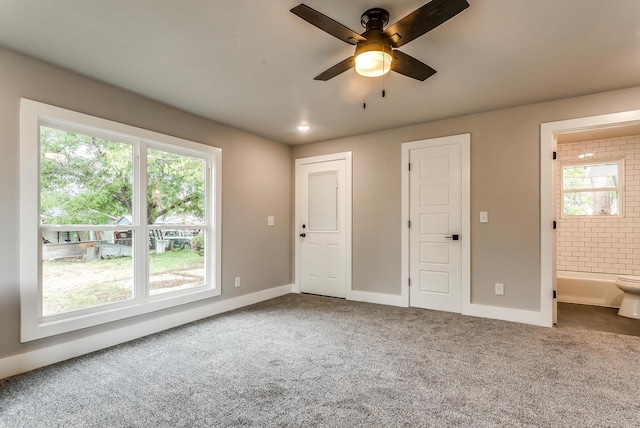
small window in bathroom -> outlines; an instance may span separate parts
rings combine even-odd
[[[580,163],[562,164],[562,216],[620,216],[622,212],[622,205],[621,201],[623,160],[608,160],[604,161],[592,161]]]

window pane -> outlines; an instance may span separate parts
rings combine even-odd
[[[333,231],[337,230],[337,211],[338,207],[337,202],[338,193],[337,186],[337,172],[333,172],[312,174],[308,176],[308,201],[309,231]]]
[[[600,191],[598,192],[568,192],[564,193],[563,207],[564,211],[564,215],[571,216],[590,215],[619,215],[619,195],[617,191]]]
[[[148,178],[148,193],[147,197],[148,203],[148,224],[204,224],[205,207],[205,169],[206,165],[205,160],[184,155],[171,153],[159,150],[149,149],[147,170]]]
[[[618,162],[611,163],[585,164],[580,165],[566,166],[563,167],[563,189],[567,190],[582,189],[607,188],[615,188],[618,184]]]
[[[43,317],[131,299],[133,295],[133,273],[131,236],[129,231],[129,238],[119,239],[116,231],[97,231],[88,232],[59,231],[47,231],[42,234],[42,255]]]
[[[127,144],[41,126],[40,131],[40,200],[42,224],[112,224],[123,216],[130,216],[132,208],[132,147]]]
[[[185,230],[152,230],[150,234],[149,265],[149,295],[155,295],[171,291],[186,289],[202,285],[205,281],[205,268],[204,235],[198,234],[194,235],[190,232]]]

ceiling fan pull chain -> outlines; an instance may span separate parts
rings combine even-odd
[[[382,76],[382,98],[384,98],[386,94],[385,89],[385,84],[384,86],[385,78],[385,74],[387,73],[383,73]],[[383,71],[385,67],[385,56],[383,55],[382,59],[383,67]],[[383,44],[383,54],[384,52],[385,48]]]
[[[381,91],[382,98],[384,98],[386,94],[385,87],[385,78],[383,74],[382,77],[382,93]]]

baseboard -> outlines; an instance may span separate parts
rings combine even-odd
[[[408,302],[406,296],[360,291],[351,290],[347,292],[347,300],[386,305],[404,307],[408,307]]]
[[[551,317],[547,317],[540,311],[531,311],[518,309],[476,304],[469,304],[464,306],[462,314],[477,317],[502,320],[507,321],[534,325],[546,327],[552,327],[552,322]]]
[[[483,318],[494,319],[540,326],[547,327],[552,327],[552,322],[551,316],[547,316],[541,311],[533,311],[476,304],[463,304],[462,315],[474,316]],[[406,295],[395,295],[351,290],[346,293],[346,300],[348,300],[401,307],[408,307],[408,299]],[[300,288],[292,287],[292,292],[296,293]]]
[[[15,375],[86,354],[113,346],[142,337],[225,312],[285,295],[291,293],[293,286],[289,284],[246,295],[219,301],[177,313],[156,318],[133,325],[71,341],[0,359],[0,379]]]
[[[559,294],[557,299],[558,303],[564,303],[585,305],[619,309],[620,304],[604,304],[601,300],[595,299],[591,300],[582,298],[576,298],[573,296],[567,297]],[[619,302],[621,303],[622,298]]]

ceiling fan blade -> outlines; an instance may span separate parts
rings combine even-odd
[[[355,57],[353,56],[344,60],[330,68],[314,78],[316,80],[326,81],[346,71],[355,66]]]
[[[393,50],[393,60],[391,64],[391,70],[412,78],[423,81],[436,73],[436,70],[414,58],[397,50]]]
[[[289,10],[293,13],[313,25],[333,36],[351,45],[356,45],[358,41],[362,41],[366,40],[364,37],[345,26],[321,13],[303,4],[301,4]]]
[[[467,0],[431,0],[431,1],[403,18],[399,21],[387,28],[384,32],[390,38],[393,47],[397,48],[425,34],[469,7]]]

